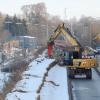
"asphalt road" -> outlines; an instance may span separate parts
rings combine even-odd
[[[79,79],[76,79],[72,80],[72,84],[73,88],[72,90],[73,92],[73,96],[74,100],[100,100],[100,77],[97,72],[93,69],[92,71],[93,75],[93,76],[92,80],[82,79],[83,78]]]

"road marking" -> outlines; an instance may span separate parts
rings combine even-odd
[[[88,90],[90,88],[80,87],[76,87],[72,89],[73,91],[78,90]]]

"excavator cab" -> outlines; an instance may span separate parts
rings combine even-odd
[[[70,66],[68,65],[72,66],[73,65],[73,61],[72,52],[65,52],[64,57],[64,61],[63,59],[64,65]]]

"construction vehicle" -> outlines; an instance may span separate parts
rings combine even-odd
[[[100,54],[100,34],[97,34],[93,40],[95,44],[95,47],[97,51],[97,54]]]
[[[57,47],[54,45],[58,44],[54,42],[58,40],[56,40],[59,35],[62,34],[64,37],[65,41],[68,40],[66,41],[70,41],[65,43],[65,44],[67,43],[69,45],[66,45],[68,46],[64,45],[63,46],[64,42],[62,43],[62,46],[60,42],[57,43],[61,45],[58,45],[59,48],[60,46],[60,50],[64,51],[65,55],[67,54],[67,59],[63,59],[63,63],[67,65],[68,69],[68,74],[69,78],[75,78],[75,75],[81,75],[85,74],[87,79],[91,79],[92,77],[92,72],[91,68],[97,67],[98,66],[98,62],[97,62],[96,58],[88,58],[84,57],[84,59],[82,54],[84,54],[86,52],[84,48],[81,45],[77,38],[71,33],[69,29],[64,27],[64,23],[60,25],[59,25],[55,31],[54,30],[53,34],[50,35],[48,42],[48,56],[51,57],[54,55],[53,52],[53,48]],[[57,51],[56,52],[59,56],[57,57],[58,59],[60,55],[61,58],[61,55],[58,54],[61,52]],[[58,62],[60,62],[59,59]]]

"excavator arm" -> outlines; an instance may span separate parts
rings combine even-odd
[[[64,24],[60,24],[62,25],[59,25],[55,31],[54,30],[53,35],[52,33],[48,41],[48,42],[47,46],[48,44],[48,56],[51,57],[52,55],[52,49],[54,44],[54,40],[59,36],[61,32],[61,28],[62,28]]]
[[[76,37],[72,35],[69,29],[64,27],[64,23],[62,24],[60,24],[57,28],[53,33],[53,35],[52,33],[48,41],[48,55],[51,56],[52,54],[52,49],[54,44],[54,40],[56,40],[59,35],[62,34],[64,35],[65,39],[69,41],[72,47],[78,47],[80,50],[81,46],[79,42],[76,38]]]
[[[54,44],[54,40],[61,34],[61,30],[64,25],[65,24],[62,24],[58,26],[57,29],[52,33],[54,34],[51,34],[48,41],[48,45],[53,45]]]
[[[55,39],[61,34],[63,34],[68,41],[70,41],[73,46],[80,46],[80,44],[77,40],[76,38],[75,40],[75,38],[71,33],[68,28],[66,28],[64,27],[64,23],[60,25],[57,27],[57,28],[53,33],[52,35],[51,33],[51,35],[48,42],[51,43],[49,42],[54,42]]]
[[[66,39],[70,42],[72,46],[76,46],[81,47],[80,43],[78,41],[71,33],[68,28],[63,27],[62,29],[61,27],[61,31],[64,35]]]

